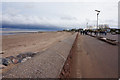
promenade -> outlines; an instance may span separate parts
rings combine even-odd
[[[61,32],[65,34],[67,34],[60,38],[57,38],[58,41],[52,45],[50,45],[50,47],[43,51],[39,52],[34,57],[29,60],[26,61],[13,66],[12,68],[9,68],[10,66],[5,67],[2,71],[3,71],[3,75],[2,73],[3,78],[60,78],[84,78],[117,78],[118,76],[118,45],[112,45],[104,41],[100,40],[95,37],[92,37],[88,35],[82,35],[79,33],[67,33]],[[107,36],[102,35],[104,37],[114,39],[118,39],[116,35],[113,35],[108,34]],[[40,34],[43,35],[43,34],[44,33]],[[113,36],[115,37],[113,38],[112,36]],[[31,35],[33,35],[32,33]],[[45,36],[44,38],[46,38]]]
[[[79,34],[77,42],[77,47],[75,49],[76,51],[73,56],[71,72],[71,77],[74,78],[117,78],[118,76],[118,46],[114,46],[112,45],[97,39],[93,37],[91,37],[87,35],[81,35]]]

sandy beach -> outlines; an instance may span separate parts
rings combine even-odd
[[[55,44],[60,41],[64,39],[65,38],[70,37],[68,36],[72,35],[71,33],[67,32],[42,32],[38,33],[32,33],[24,34],[10,35],[6,35],[2,36],[2,49],[4,52],[5,53],[1,56],[6,57],[11,56],[15,56],[21,53],[28,52],[40,52],[45,50],[51,46],[51,45]]]

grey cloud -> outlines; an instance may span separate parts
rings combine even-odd
[[[6,23],[4,24],[13,25],[41,25],[48,26],[52,26],[57,27],[55,26],[59,27],[63,27],[66,28],[75,27],[80,25],[79,21],[75,18],[71,17],[70,18],[66,17],[62,18],[50,18],[46,17],[32,16],[27,16],[19,14],[12,16],[14,15],[4,14],[3,15],[2,20],[3,24]]]
[[[62,20],[77,20],[77,18],[75,17],[61,17]]]

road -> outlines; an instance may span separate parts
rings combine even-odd
[[[116,46],[114,46],[104,42],[92,37],[85,35],[81,35],[79,34],[77,42],[76,52],[73,54],[72,63],[71,74],[71,78],[117,78],[118,76],[118,47]]]

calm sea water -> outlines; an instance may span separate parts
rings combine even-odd
[[[46,30],[34,29],[15,29],[5,28],[1,28],[0,31],[0,35],[13,35],[27,33],[36,32],[40,32],[53,31],[51,30]],[[54,29],[54,31],[55,31],[55,30]]]

